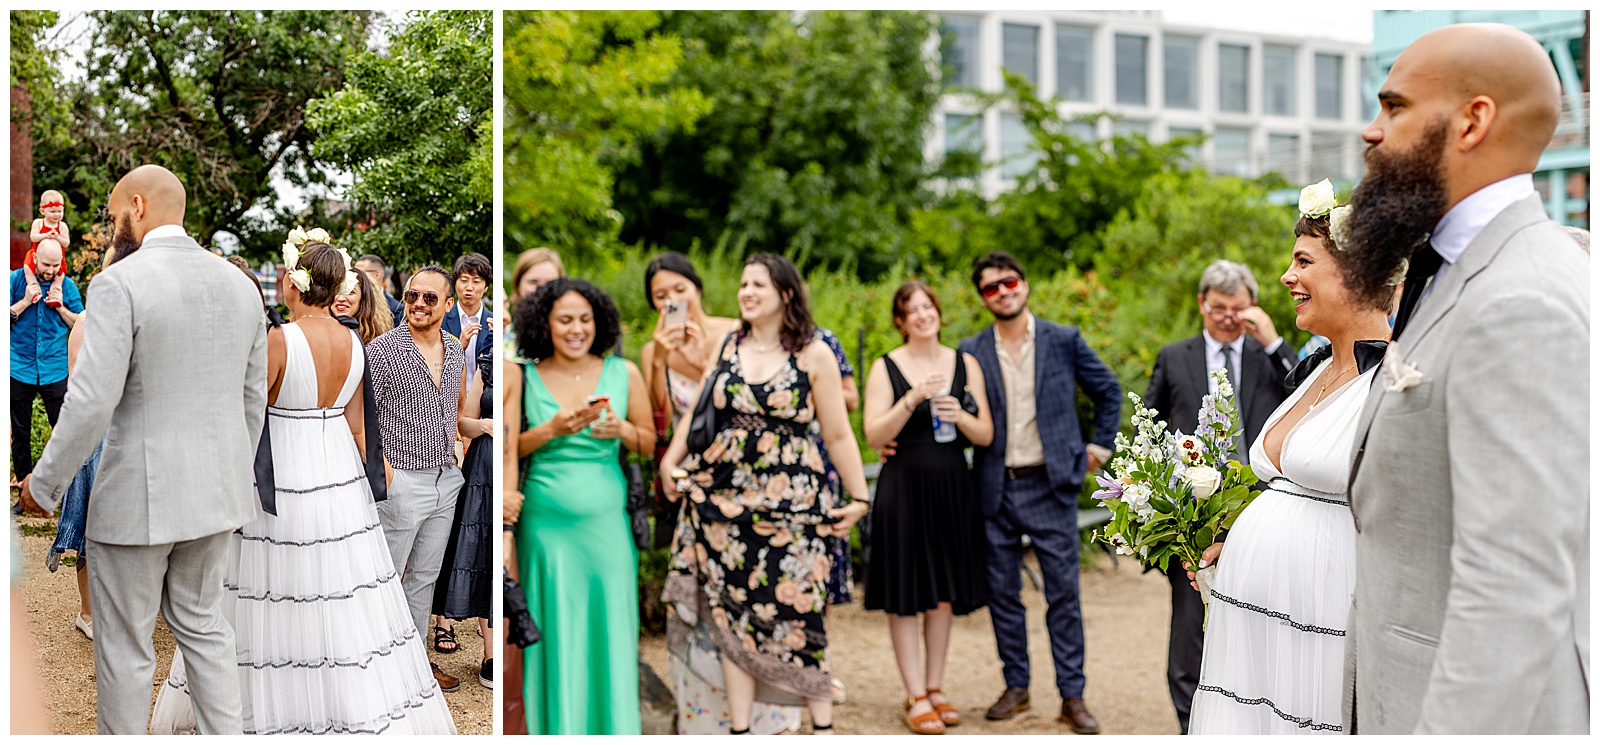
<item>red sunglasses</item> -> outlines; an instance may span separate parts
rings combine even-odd
[[[1007,290],[1014,290],[1020,282],[1020,278],[1016,276],[1009,276],[981,286],[980,291],[984,297],[992,297],[998,293],[1002,287]]]

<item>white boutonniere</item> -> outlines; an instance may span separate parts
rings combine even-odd
[[[1383,370],[1384,383],[1386,391],[1393,393],[1399,393],[1420,384],[1425,378],[1417,367],[1405,362],[1402,358],[1397,344],[1391,341],[1386,349]]]

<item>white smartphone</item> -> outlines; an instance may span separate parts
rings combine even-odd
[[[665,314],[664,323],[667,325],[685,325],[687,322],[687,306],[685,302],[674,300],[667,300],[665,303]]]

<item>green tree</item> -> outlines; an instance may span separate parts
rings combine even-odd
[[[653,11],[520,11],[506,13],[504,35],[505,147],[505,221],[508,252],[545,244],[578,256],[600,254],[615,242],[622,218],[613,208],[614,172],[637,159],[640,137],[687,129],[709,108],[705,97],[691,86],[667,82],[684,58],[678,38],[659,32],[660,15]]]
[[[21,88],[25,95],[30,132],[36,149],[65,147],[72,143],[67,102],[56,88],[61,74],[56,64],[61,52],[49,46],[45,35],[57,23],[59,15],[54,11],[14,10],[10,12],[10,89]],[[21,117],[23,113],[13,110],[13,117]]]
[[[997,239],[1033,271],[1052,271],[1072,264],[1082,270],[1092,267],[1104,230],[1122,211],[1130,208],[1143,192],[1146,182],[1159,174],[1177,171],[1185,165],[1187,148],[1200,142],[1196,138],[1178,137],[1156,145],[1141,134],[1118,134],[1106,140],[1087,141],[1072,134],[1068,126],[1073,120],[1059,115],[1055,99],[1040,100],[1028,80],[1006,71],[1008,95],[1033,139],[1031,149],[1037,156],[1037,167],[1019,178],[1017,187],[996,200],[1002,216],[997,231]],[[1097,114],[1075,119],[1092,123],[1101,117]]]
[[[80,216],[100,209],[115,182],[127,170],[144,163],[158,163],[178,174],[188,191],[187,229],[205,243],[220,231],[236,236],[248,252],[265,256],[281,242],[281,226],[290,216],[246,217],[256,207],[272,208],[276,201],[274,175],[298,187],[327,183],[329,177],[309,149],[315,135],[305,122],[305,106],[312,98],[337,88],[343,82],[345,55],[364,50],[370,13],[366,11],[94,11],[86,80],[59,87],[71,106],[75,144],[36,152],[37,183],[65,191]]]
[[[898,11],[810,11],[798,16],[787,11],[678,11],[667,14],[663,29],[684,39],[685,59],[672,81],[704,91],[712,99],[713,109],[692,131],[665,132],[648,140],[641,158],[617,176],[616,204],[623,217],[621,238],[681,250],[725,241],[736,254],[764,251],[788,255],[803,265],[844,265],[856,262],[862,276],[874,276],[905,257],[904,232],[924,193],[924,132],[939,95],[936,75],[923,52],[938,23],[931,13]]]
[[[357,216],[340,239],[355,252],[374,252],[398,266],[443,262],[466,252],[492,253],[493,149],[493,35],[491,11],[413,11],[384,52],[363,51],[348,58],[343,88],[307,104],[307,122],[317,135],[312,154],[353,173],[355,183],[344,192]]]

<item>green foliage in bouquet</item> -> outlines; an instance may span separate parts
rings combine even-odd
[[[1115,547],[1117,553],[1135,556],[1143,565],[1166,570],[1171,557],[1198,567],[1201,554],[1221,531],[1228,529],[1256,494],[1249,488],[1258,481],[1250,467],[1230,459],[1235,441],[1242,431],[1231,385],[1223,371],[1213,371],[1217,393],[1203,397],[1195,435],[1168,434],[1165,423],[1154,420],[1157,412],[1144,406],[1137,393],[1127,393],[1134,405],[1133,422],[1137,433],[1130,443],[1125,434],[1117,435],[1117,457],[1112,460],[1109,474],[1095,477],[1102,488],[1093,495],[1114,513],[1111,520],[1094,538]]]

